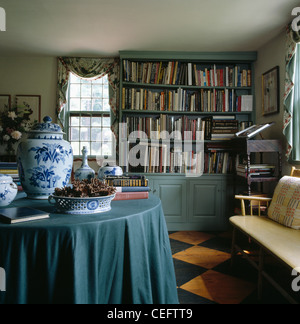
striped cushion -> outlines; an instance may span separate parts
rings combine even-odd
[[[282,178],[277,186],[270,206],[268,212],[268,217],[273,220],[287,227],[295,229],[300,229],[300,178],[286,176]]]

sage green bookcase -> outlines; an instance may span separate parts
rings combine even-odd
[[[257,52],[226,52],[222,53],[172,52],[154,52],[120,51],[120,122],[126,123],[131,131],[136,125],[136,121],[142,125],[142,131],[146,131],[147,123],[153,128],[164,119],[177,121],[181,119],[184,123],[191,119],[196,126],[197,121],[210,120],[225,120],[234,118],[239,126],[255,121],[254,63],[257,58]],[[205,133],[204,145],[205,155],[209,160],[204,162],[214,167],[206,167],[205,172],[201,177],[187,177],[181,169],[164,169],[160,167],[147,172],[143,168],[131,170],[125,168],[128,173],[141,173],[146,175],[153,193],[161,199],[169,231],[186,230],[213,231],[222,231],[228,229],[228,219],[232,215],[234,192],[234,177],[232,166],[227,168],[220,163],[211,163],[213,157],[225,163],[225,154],[233,159],[231,155],[230,141],[216,138],[212,139],[211,133]],[[250,97],[253,107],[252,111],[244,110],[249,108],[248,98]],[[162,143],[161,138],[156,138],[156,143]],[[153,99],[146,97],[150,92]]]

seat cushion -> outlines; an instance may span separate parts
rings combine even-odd
[[[268,217],[274,221],[284,226],[299,230],[300,228],[300,178],[286,176],[281,179],[276,187],[272,201],[268,211]]]
[[[300,231],[289,228],[277,223],[266,217],[250,216],[234,216],[230,218],[231,224],[248,235],[271,252],[280,259],[282,260],[293,269],[294,268],[300,267]]]

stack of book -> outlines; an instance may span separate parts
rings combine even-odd
[[[232,139],[239,130],[239,124],[238,120],[232,119],[214,119],[212,122],[211,140],[225,140]]]
[[[22,188],[19,176],[18,167],[17,163],[15,162],[0,162],[0,173],[3,174],[7,175],[12,177],[13,181],[17,184],[19,191],[22,191]]]
[[[248,178],[246,177],[250,176],[252,178],[265,178],[274,177],[275,170],[275,166],[266,164],[256,164],[250,165],[250,173],[248,173],[248,169],[247,165],[241,164],[239,165],[238,165],[236,169],[237,175]]]
[[[115,200],[113,201],[122,200],[148,199],[150,190],[148,183],[148,179],[143,175],[125,175],[121,176],[107,176],[106,181],[107,185],[115,187],[117,190]]]

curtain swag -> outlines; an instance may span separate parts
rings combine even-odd
[[[109,92],[110,98],[111,115],[112,123],[112,130],[117,137],[118,129],[118,118],[119,96],[119,58],[82,58],[60,57],[58,59],[58,74],[57,97],[57,117],[64,127],[64,110],[67,99],[66,97],[67,93],[70,72],[71,72],[80,77],[88,79],[98,79],[108,74],[108,78],[110,86]]]
[[[288,160],[291,158],[295,160],[300,160],[300,153],[298,149],[295,150],[296,146],[295,144],[299,141],[299,125],[294,126],[294,122],[299,117],[300,111],[295,110],[295,80],[297,76],[296,70],[297,62],[296,56],[297,54],[297,46],[300,42],[300,33],[293,30],[291,25],[288,25],[286,29],[287,33],[286,56],[286,73],[285,82],[284,105],[284,110],[283,133],[286,137],[288,143],[286,152],[286,156]]]

